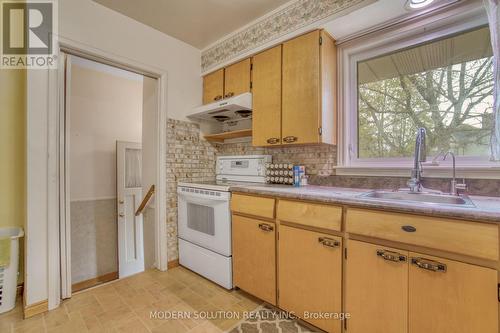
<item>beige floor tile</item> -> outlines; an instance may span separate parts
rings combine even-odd
[[[86,333],[87,329],[85,323],[79,314],[75,313],[74,313],[70,315],[70,319],[62,324],[54,327],[48,328],[47,329],[47,333]]]
[[[205,321],[205,322],[198,326],[190,330],[189,333],[222,333],[223,331],[219,329],[219,328],[208,321]]]
[[[93,293],[88,292],[84,292],[73,296],[71,299],[65,300],[61,303],[66,309],[69,314],[74,311],[78,311],[83,308],[92,307],[98,307],[100,306],[97,301]]]
[[[143,309],[134,310],[134,312],[141,322],[142,323],[150,330],[163,324],[166,321],[163,319],[155,318],[151,316],[151,311],[155,311],[147,308],[143,308]]]
[[[101,324],[97,316],[95,315],[82,315],[82,319],[88,331],[97,331],[102,330],[105,328]]]
[[[170,321],[166,321],[159,326],[156,327],[151,330],[152,333],[181,333],[188,332],[188,329],[178,321],[172,321],[174,320]]]
[[[116,327],[121,321],[126,320],[132,316],[134,316],[134,312],[127,306],[124,306],[116,308],[104,312],[96,316],[103,328]]]
[[[98,295],[95,296],[99,304],[105,312],[119,308],[122,308],[127,306],[120,296],[116,293],[110,293],[106,294]]]
[[[130,333],[149,333],[149,331],[147,327],[143,324],[139,318],[134,316],[122,322],[114,328],[117,332]]]
[[[182,290],[177,296],[185,303],[191,307],[194,308],[198,308],[203,305],[207,303],[207,298],[205,298],[195,293],[191,290],[189,288],[185,288],[187,289]]]
[[[43,318],[43,314],[41,314],[21,321],[17,321],[12,323],[13,331],[17,333],[21,333],[28,332],[32,333],[39,332],[45,332],[45,326]]]
[[[215,295],[207,299],[208,301],[209,302],[217,306],[222,309],[227,309],[235,305],[240,302],[240,300],[230,294],[222,293],[218,293]]]

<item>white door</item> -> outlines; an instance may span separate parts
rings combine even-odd
[[[118,209],[118,247],[119,269],[119,277],[122,278],[140,272],[144,271],[143,225],[143,217],[141,213],[137,217],[135,213],[141,203],[142,197],[142,184],[141,180],[142,170],[142,148],[140,143],[123,142],[117,141],[117,179]]]

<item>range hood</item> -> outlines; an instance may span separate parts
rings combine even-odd
[[[193,112],[188,115],[188,117],[198,119],[212,121],[217,121],[221,122],[229,120],[237,120],[251,117],[252,103],[252,94],[247,92],[236,96],[194,108]]]

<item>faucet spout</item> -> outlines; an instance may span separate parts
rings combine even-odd
[[[456,160],[455,155],[451,150],[444,155],[443,160],[444,161],[450,154],[452,158],[452,162],[453,174],[450,189],[450,193],[454,195],[459,195],[458,189],[466,189],[466,187],[465,183],[459,184],[457,184],[456,177]]]
[[[422,175],[422,165],[421,163],[426,161],[426,132],[425,128],[418,128],[416,138],[415,149],[414,162],[414,166],[411,173],[411,179],[407,182],[411,192],[420,192],[422,187],[421,181]]]

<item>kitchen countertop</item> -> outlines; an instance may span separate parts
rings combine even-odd
[[[433,216],[445,217],[477,221],[500,223],[500,197],[468,196],[472,200],[476,208],[457,207],[439,204],[430,204],[418,202],[413,203],[409,202],[393,201],[389,202],[380,200],[364,198],[358,196],[363,193],[373,191],[369,189],[359,189],[309,185],[302,187],[295,187],[283,185],[261,184],[253,185],[237,185],[229,187],[231,192],[235,192],[294,199],[307,200],[325,203],[347,205],[355,207],[384,210]]]

